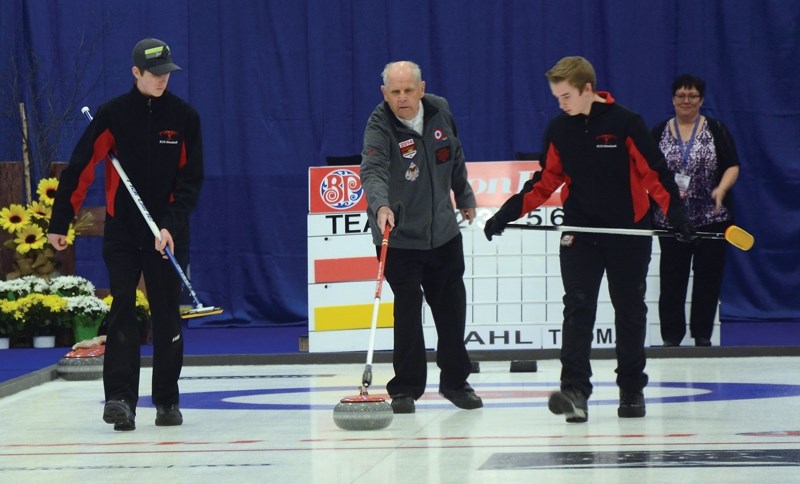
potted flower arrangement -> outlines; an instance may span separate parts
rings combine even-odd
[[[18,311],[18,306],[17,302],[4,299],[0,299],[0,350],[10,348],[10,338],[18,333],[21,327],[20,321],[21,317]]]
[[[96,336],[97,329],[108,310],[108,305],[95,296],[95,287],[90,281],[78,276],[57,276],[48,281],[36,276],[30,275],[7,281],[0,281],[0,297],[3,313],[0,317],[10,324],[12,316],[17,324],[10,336],[19,336],[24,339],[40,336],[64,336],[64,331],[69,331],[68,335],[60,339],[70,339],[73,335],[77,341],[82,340],[85,332],[91,333],[91,337]],[[42,343],[34,340],[34,347]]]
[[[27,332],[33,336],[33,347],[51,347],[55,345],[55,333],[64,323],[64,316],[68,302],[64,298],[54,294],[30,293],[17,300],[18,308],[23,320],[23,327],[22,331]]]
[[[58,182],[57,178],[47,178],[40,181],[37,188],[37,194],[40,200],[33,201],[26,205],[12,203],[7,207],[0,209],[0,227],[12,235],[2,246],[14,251],[14,262],[15,270],[7,275],[7,279],[14,279],[29,275],[35,275],[48,281],[53,276],[57,268],[54,249],[47,243],[46,235]],[[72,244],[76,235],[92,225],[93,219],[90,213],[84,211],[70,227],[67,236],[67,243]]]
[[[0,281],[0,298],[2,313],[1,317],[7,322],[8,334],[11,346],[18,340],[27,340],[27,346],[30,346],[30,340],[32,336],[31,327],[25,324],[25,315],[22,310],[19,301],[21,299],[32,293],[42,293],[47,292],[47,282],[39,277],[33,276],[26,276],[21,278],[8,281]]]
[[[67,301],[66,311],[67,316],[70,320],[75,342],[78,342],[96,337],[100,326],[105,316],[109,310],[109,306],[100,299],[92,295],[80,295],[63,298]]]
[[[66,320],[64,327],[71,327],[75,342],[79,342],[97,336],[97,331],[109,309],[108,305],[95,295],[95,287],[91,282],[84,278],[77,276],[60,276],[51,280],[49,284],[49,291],[63,297],[67,303],[65,318]]]

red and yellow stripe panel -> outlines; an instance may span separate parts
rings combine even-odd
[[[357,305],[323,306],[314,308],[314,331],[328,331],[362,329],[369,329],[371,325],[372,315],[374,304],[355,304]],[[391,328],[393,325],[393,302],[379,303],[377,323],[377,328]]]
[[[314,260],[314,283],[354,282],[358,281],[375,280],[377,275],[378,265],[377,257],[353,257],[330,259],[318,259]]]

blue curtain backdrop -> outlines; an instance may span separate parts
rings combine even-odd
[[[183,72],[173,73],[169,88],[192,103],[202,115],[206,162],[206,182],[192,224],[191,279],[202,301],[226,308],[217,324],[298,324],[307,321],[306,219],[308,166],[324,164],[325,157],[359,154],[364,123],[381,98],[379,73],[389,60],[412,59],[421,65],[429,91],[448,97],[458,122],[468,160],[508,160],[517,151],[538,151],[546,120],[558,113],[543,73],[564,55],[584,55],[597,67],[599,90],[610,90],[620,102],[641,113],[650,125],[672,115],[669,86],[675,75],[690,71],[707,79],[706,114],[724,120],[734,134],[743,165],[735,191],[738,224],[755,234],[756,246],[748,253],[731,250],[722,297],[722,321],[800,321],[800,214],[800,101],[793,88],[800,76],[800,3],[796,0],[656,1],[412,0],[401,2],[370,0],[245,1],[199,0],[146,1],[126,0],[3,0],[0,12],[0,77],[6,80],[0,88],[0,159],[22,159],[12,115],[20,101],[10,94],[9,75],[25,86],[23,100],[39,109],[78,94],[78,102],[93,107],[131,88],[130,50],[138,40],[149,35],[168,41]],[[97,241],[80,241],[78,269],[102,287],[106,280]],[[59,159],[66,160],[84,125],[77,106],[64,129]],[[102,191],[97,181],[87,204],[102,205]]]

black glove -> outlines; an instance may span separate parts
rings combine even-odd
[[[505,227],[506,223],[499,221],[496,215],[486,221],[484,228],[484,232],[487,240],[491,241],[493,236],[498,235],[502,235]]]
[[[696,232],[695,228],[688,222],[683,222],[676,227],[674,231],[675,237],[679,242],[687,243],[691,243],[697,239]]]
[[[491,218],[487,220],[484,228],[484,232],[487,240],[491,241],[493,236],[502,234],[507,224],[519,218],[522,207],[523,198],[521,194],[515,194],[508,199],[503,205]]]

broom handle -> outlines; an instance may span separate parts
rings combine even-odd
[[[583,227],[571,226],[547,226],[520,224],[508,224],[507,227],[522,229],[551,231],[572,232],[583,232],[628,235],[656,236],[665,237],[677,237],[677,233],[663,229],[655,230],[610,228]],[[723,233],[709,232],[695,232],[694,237],[702,239],[714,239],[725,240],[736,248],[744,251],[748,251],[753,247],[755,240],[753,236],[743,229],[735,225],[729,225]]]
[[[372,375],[371,369],[373,358],[375,342],[375,335],[377,327],[377,322],[384,275],[384,269],[388,245],[389,234],[391,230],[391,226],[387,223],[384,230],[381,245],[381,249],[378,264],[378,271],[372,316],[369,342],[366,365],[362,381],[363,388],[367,388],[371,385]]]
[[[506,224],[506,227],[519,229],[549,231],[566,232],[580,232],[606,234],[628,235],[649,236],[661,236],[674,237],[675,233],[668,230],[656,229],[654,230],[640,229],[607,228],[591,227],[567,226],[556,226],[517,224]],[[725,233],[707,232],[695,232],[694,236],[707,239],[725,239]]]

